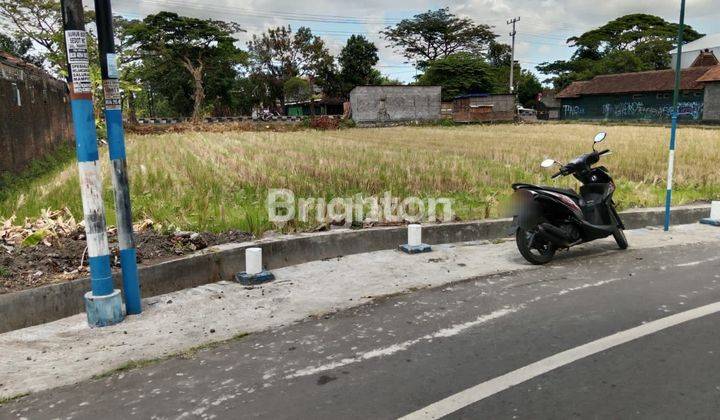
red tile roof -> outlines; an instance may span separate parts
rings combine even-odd
[[[709,70],[701,77],[696,81],[701,82],[720,82],[720,66],[717,66],[713,67]]]
[[[715,66],[720,64],[720,62],[712,51],[703,51],[698,56],[690,67],[704,67]]]
[[[558,98],[570,98],[582,95],[594,95],[611,94],[657,92],[672,91],[674,87],[675,74],[674,70],[661,70],[632,73],[627,73],[597,76],[589,81],[573,83],[558,94]],[[701,90],[705,87],[699,79],[715,67],[692,67],[682,70],[681,85],[681,90]]]
[[[578,97],[582,94],[584,86],[590,83],[590,81],[575,81],[577,82],[572,82],[569,86],[559,92],[556,96],[557,99],[569,98],[573,98]]]

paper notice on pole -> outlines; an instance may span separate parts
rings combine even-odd
[[[92,93],[92,88],[89,67],[89,61],[86,32],[81,30],[70,30],[65,32],[65,36],[68,61],[72,78],[74,93]]]
[[[117,63],[118,59],[117,58],[117,54],[111,53],[106,55],[107,71],[108,77],[116,79],[119,78],[118,66]]]
[[[121,110],[121,98],[119,81],[116,79],[108,79],[103,81],[103,88],[105,100],[105,106],[107,110]]]

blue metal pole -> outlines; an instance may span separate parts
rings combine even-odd
[[[95,0],[96,21],[97,25],[101,73],[103,80],[103,89],[105,100],[105,115],[113,184],[115,195],[115,204],[122,273],[123,289],[125,297],[127,314],[138,314],[142,313],[141,298],[136,253],[133,231],[131,204],[127,170],[126,155],[119,80],[112,22],[112,14],[110,0]]]
[[[670,224],[672,193],[672,188],[674,165],[675,150],[679,112],[678,108],[682,66],[682,50],[684,34],[684,30],[685,8],[686,0],[681,0],[681,7],[677,41],[678,45],[677,50],[677,54],[675,66],[675,82],[673,102],[672,115],[671,136],[669,150],[668,166],[667,185],[665,207],[665,215],[664,230],[669,231]]]
[[[83,7],[81,0],[62,0],[61,4],[68,65],[68,78],[75,137],[88,252],[91,278],[91,291],[85,295],[85,301],[89,325],[94,326],[105,326],[120,322],[123,318],[120,292],[114,289],[110,261],[104,205],[102,198],[102,184],[94,116],[92,88],[90,76],[87,37],[84,25]]]

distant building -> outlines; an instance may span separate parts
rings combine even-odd
[[[62,144],[73,145],[74,139],[67,86],[65,82],[54,78],[43,70],[5,52],[0,51],[0,151],[0,172],[7,171],[14,172],[21,171],[32,161],[56,149]]]
[[[288,102],[285,103],[285,114],[289,116],[308,116],[315,115],[319,116],[324,115],[343,115],[344,111],[343,106],[344,101],[342,99],[330,98],[317,98],[315,99],[306,101]]]
[[[361,124],[388,123],[414,121],[433,121],[441,119],[441,87],[437,86],[357,86],[350,93],[351,113],[354,121]]]
[[[683,45],[683,52],[681,62],[682,68],[688,68],[692,66],[701,54],[701,53],[706,52],[712,53],[716,57],[720,57],[720,33],[716,34],[711,34],[692,42]],[[675,67],[677,53],[676,49],[669,52],[672,58],[672,68],[676,68]]]
[[[673,70],[654,71],[597,76],[589,81],[574,82],[556,96],[561,102],[561,119],[568,120],[634,120],[667,121],[671,117],[675,74]],[[682,70],[681,81],[681,92],[679,106],[681,120],[710,121],[716,115],[705,105],[717,103],[720,93],[717,84],[720,80],[720,66],[696,66]]]
[[[487,122],[514,121],[516,113],[515,95],[509,94],[494,95],[486,94],[469,94],[456,97],[453,101],[453,121],[460,123]]]
[[[560,117],[561,102],[557,97],[557,93],[554,90],[546,89],[539,95],[539,99],[537,107],[537,118],[541,120],[558,120]]]

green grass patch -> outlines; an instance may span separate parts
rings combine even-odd
[[[31,394],[28,392],[11,396],[10,397],[0,398],[0,406],[10,403],[27,396]]]

